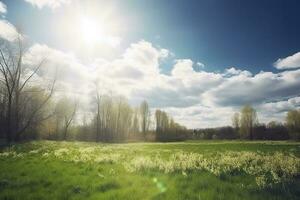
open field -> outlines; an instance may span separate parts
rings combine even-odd
[[[235,141],[209,141],[169,143],[142,143],[120,144],[107,144],[76,142],[61,142],[40,141],[14,145],[9,148],[2,148],[0,156],[0,199],[131,199],[243,199],[299,199],[300,193],[300,143],[292,142],[257,142]]]

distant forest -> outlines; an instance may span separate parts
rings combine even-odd
[[[275,121],[271,121],[267,124],[263,123],[259,123],[256,111],[253,107],[247,105],[242,108],[240,112],[235,113],[232,117],[232,126],[223,127],[215,128],[210,128],[194,130],[191,139],[238,139],[261,140],[290,140],[288,139],[299,140],[300,138],[300,110],[291,110],[287,112],[286,119],[285,123]]]
[[[191,130],[176,122],[172,117],[162,110],[151,111],[147,101],[142,101],[139,106],[135,107],[131,106],[126,98],[110,94],[102,94],[99,92],[100,86],[97,86],[93,95],[91,98],[89,116],[81,112],[82,108],[79,102],[71,97],[56,94],[57,89],[55,76],[46,80],[38,80],[37,76],[45,61],[43,60],[34,68],[28,66],[23,64],[22,60],[24,53],[24,46],[22,40],[20,39],[13,43],[1,41],[0,56],[0,130],[1,138],[9,143],[33,139],[68,140],[73,140],[111,142],[136,141],[176,141],[190,139],[247,139],[254,140],[258,139],[273,140],[300,139],[300,110],[292,110],[287,113],[286,122],[282,123],[273,121],[267,124],[263,124],[259,123],[255,109],[247,105],[243,107],[239,113],[235,113],[232,118],[232,126],[217,128]]]

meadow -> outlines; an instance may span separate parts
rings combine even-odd
[[[167,143],[145,143],[111,144],[80,142],[33,141],[1,148],[0,159],[0,199],[131,199],[225,199],[300,199],[300,143],[284,141],[274,142],[259,141],[255,142],[243,141],[194,141]]]

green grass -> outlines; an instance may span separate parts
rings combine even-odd
[[[238,199],[299,199],[300,193],[300,143],[292,142],[256,142],[234,141],[192,141],[173,143],[142,143],[120,144],[103,144],[79,142],[60,142],[40,141],[15,145],[1,150],[0,159],[0,199],[119,199]]]

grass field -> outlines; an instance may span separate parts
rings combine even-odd
[[[232,199],[300,199],[300,143],[292,142],[271,142],[209,141],[169,143],[142,143],[120,144],[102,144],[96,143],[39,141],[15,145],[1,149],[0,160],[0,199],[131,199]]]

